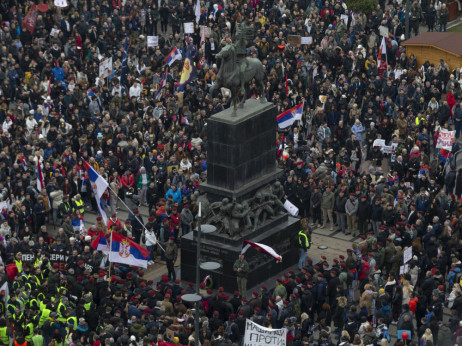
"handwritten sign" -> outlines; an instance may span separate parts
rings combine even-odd
[[[247,318],[245,327],[244,346],[270,346],[275,345],[282,346],[286,346],[286,337],[287,329],[271,329],[262,327],[248,319]]]
[[[451,151],[452,149],[452,145],[455,134],[455,131],[441,130],[439,134],[439,136],[437,140],[436,148],[443,148],[443,149]]]
[[[190,34],[194,33],[194,23],[192,22],[186,22],[188,23],[184,23],[184,30],[185,34]]]
[[[154,47],[158,46],[158,36],[147,36],[147,47]]]
[[[304,45],[311,45],[313,41],[312,37],[301,37],[301,44]]]
[[[99,63],[99,77],[106,78],[112,75],[112,57],[111,57],[107,59]]]
[[[384,147],[385,145],[385,140],[383,139],[375,139],[373,143],[373,147]]]
[[[385,154],[391,154],[393,151],[393,147],[391,146],[383,146],[382,148],[382,152]]]

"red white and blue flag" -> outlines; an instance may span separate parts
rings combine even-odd
[[[108,183],[103,177],[99,175],[93,167],[89,165],[87,161],[84,160],[84,167],[87,172],[90,184],[93,190],[99,211],[106,225],[108,221],[106,214],[104,210],[104,207],[101,202],[102,197],[108,187]]]
[[[111,231],[111,236],[109,256],[109,261],[119,263],[146,268],[147,268],[147,264],[150,259],[150,252],[146,249],[132,240],[117,233]]]
[[[164,60],[166,64],[167,63],[170,67],[176,60],[180,60],[182,59],[182,55],[180,51],[179,51],[175,46],[169,54],[168,54]]]
[[[166,84],[167,80],[167,75],[168,67],[167,67],[163,75],[160,83],[159,88],[156,93],[154,97],[156,100],[159,97],[161,92],[163,88]]]
[[[280,262],[282,261],[282,257],[272,248],[266,245],[245,240],[244,239],[241,254],[243,254],[251,247],[258,251],[268,255]]]
[[[277,157],[281,157],[284,150],[285,138],[284,134],[283,132],[282,136],[278,149],[277,153]]]
[[[96,250],[98,250],[102,252],[107,255],[109,252],[109,244],[108,239],[107,239],[102,231],[101,230],[96,239],[95,238],[91,244],[91,247]]]
[[[302,103],[289,109],[278,115],[277,118],[278,127],[282,129],[292,125],[296,120],[301,120],[302,115],[304,106],[304,103]]]
[[[37,178],[37,189],[39,192],[46,188],[45,187],[40,161],[40,157],[38,155],[37,160],[37,172],[36,170]]]

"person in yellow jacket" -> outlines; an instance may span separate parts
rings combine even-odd
[[[10,340],[11,331],[7,324],[6,319],[3,317],[1,317],[0,320],[0,341],[3,345],[7,345],[9,346],[10,344],[11,338]]]

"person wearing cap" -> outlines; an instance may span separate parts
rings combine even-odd
[[[243,253],[240,253],[233,265],[233,269],[236,274],[237,280],[237,285],[239,293],[241,297],[245,297],[246,296],[247,288],[247,278],[249,270],[249,266],[247,261],[246,261]]]
[[[343,233],[347,232],[346,231],[346,223],[345,206],[347,199],[345,195],[345,191],[341,188],[338,193],[338,194],[335,199],[335,208],[336,218],[338,226],[338,230]]]
[[[180,221],[181,225],[182,233],[183,236],[189,233],[193,226],[193,224],[194,220],[193,215],[188,204],[185,204],[182,209],[180,215]]]
[[[176,262],[178,254],[178,248],[175,242],[175,239],[172,235],[165,246],[165,254],[166,264],[168,272],[168,278],[173,282],[175,281],[176,277],[176,275],[174,267],[174,263]]]
[[[345,204],[345,210],[347,218],[347,233],[345,234],[351,234],[355,237],[357,232],[356,223],[356,216],[358,208],[359,202],[356,198],[354,194],[355,193],[350,193],[349,197]]]
[[[334,227],[333,212],[335,201],[335,195],[332,191],[330,187],[331,186],[327,186],[325,191],[322,195],[321,207],[323,219],[323,225],[319,228],[326,228],[327,226],[327,221],[329,218],[330,226],[330,230],[332,231]]]
[[[370,217],[370,212],[371,206],[368,199],[366,195],[362,195],[359,202],[356,217],[357,215],[357,220],[359,233],[360,235],[364,235],[368,232]]]

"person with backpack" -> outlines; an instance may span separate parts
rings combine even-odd
[[[236,316],[233,312],[233,314],[230,314],[229,319],[225,324],[225,333],[229,334],[229,339],[234,343],[238,343],[240,339],[239,328],[235,321],[236,321]]]

